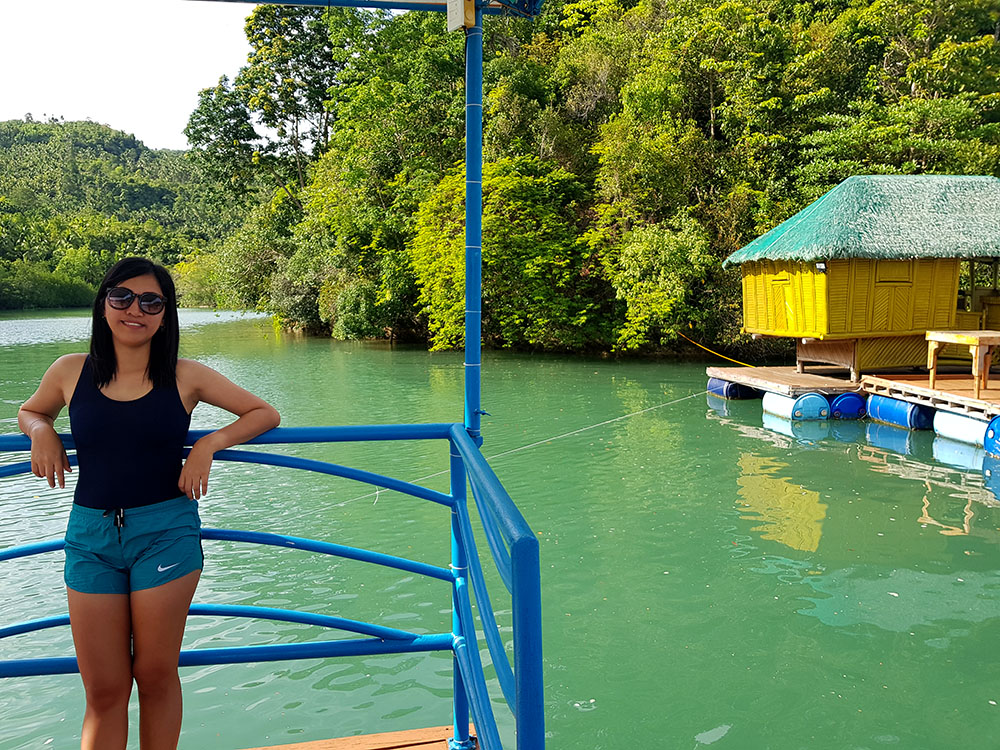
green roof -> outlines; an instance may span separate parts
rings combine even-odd
[[[738,264],[753,260],[793,260],[806,261],[851,258],[895,259],[918,258],[964,258],[1000,256],[1000,179],[995,177],[936,175],[894,176],[852,176],[804,209],[727,258],[725,264]]]

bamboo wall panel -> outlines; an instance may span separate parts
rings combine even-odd
[[[767,276],[763,269],[764,264],[760,263],[761,270],[756,279],[756,287],[758,306],[760,313],[759,322],[764,330],[773,330],[773,320],[770,314]]]
[[[867,332],[886,332],[891,330],[889,321],[891,301],[891,289],[883,286],[875,286],[872,293],[872,302],[869,320],[867,327]]]
[[[935,289],[934,284],[936,276],[936,262],[932,260],[921,260],[916,262],[916,271],[914,279],[913,310],[913,327],[919,329],[933,328],[934,312],[936,308],[936,302],[934,298]]]
[[[751,332],[782,336],[797,336],[817,337],[827,335],[826,274],[816,273],[814,264],[783,261],[760,261],[743,264],[744,318],[744,328]]]
[[[831,338],[914,335],[930,329],[947,330],[954,324],[959,262],[955,259],[890,260],[852,259],[827,262],[825,272],[817,270],[815,263],[791,261],[758,261],[743,264],[744,326],[749,332],[780,336],[826,339]]]
[[[848,317],[851,301],[851,265],[849,261],[839,260],[829,262],[827,266],[827,278],[828,300],[827,309],[829,333],[834,334],[845,334],[850,332]]]
[[[934,307],[928,329],[947,330],[954,325],[955,320],[960,271],[960,263],[958,259],[939,259],[934,262],[934,280],[933,285]]]
[[[863,371],[888,367],[915,366],[922,366],[926,364],[927,356],[927,343],[922,335],[900,337],[877,337],[859,339],[857,346],[857,357],[858,369]]]
[[[894,287],[892,304],[890,310],[890,322],[891,330],[898,331],[914,330],[919,327],[913,323],[914,309],[914,289],[912,283]]]
[[[852,272],[850,308],[850,327],[849,332],[855,334],[862,334],[871,330],[870,313],[869,309],[872,277],[872,270],[870,261],[855,260],[850,262],[850,267]]]
[[[789,324],[794,318],[794,314],[790,307],[790,280],[787,273],[779,272],[771,276],[769,288],[771,303],[771,318],[773,329],[786,335],[790,334]]]
[[[828,311],[828,275],[817,271],[814,264],[802,264],[799,271],[799,277],[802,281],[803,289],[802,298],[806,307],[805,327],[819,335],[824,335],[829,332]]]

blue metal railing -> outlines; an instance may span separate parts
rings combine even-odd
[[[454,662],[454,736],[449,745],[456,750],[474,747],[469,731],[470,716],[476,728],[480,748],[502,750],[481,657],[469,586],[479,610],[479,624],[504,698],[515,719],[517,750],[544,749],[539,549],[537,539],[462,424],[420,424],[292,428],[277,428],[247,442],[254,444],[353,442],[436,439],[449,441],[451,481],[448,494],[375,473],[311,459],[238,449],[217,452],[216,459],[279,466],[347,478],[389,489],[448,507],[451,512],[451,553],[448,567],[388,555],[380,552],[280,534],[222,529],[202,529],[203,538],[286,547],[394,568],[451,584],[452,632],[420,635],[399,629],[322,614],[244,605],[192,604],[189,614],[269,619],[335,629],[365,637],[311,642],[183,650],[179,666],[187,666],[451,650]],[[466,486],[470,486],[490,554],[508,592],[513,614],[513,665],[509,662],[487,587],[466,502]],[[78,672],[76,660],[69,656],[0,661],[0,678]],[[68,615],[57,615],[0,627],[0,639],[69,624]],[[0,561],[62,550],[64,540],[51,540],[0,550]],[[21,435],[1,435],[0,451],[30,451],[30,439]],[[0,465],[0,478],[30,472],[29,461]],[[187,446],[203,436],[207,431],[190,431]],[[68,451],[75,447],[70,435],[59,435]]]

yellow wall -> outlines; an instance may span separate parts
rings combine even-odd
[[[813,263],[778,261],[754,261],[743,264],[744,327],[748,332],[784,336],[800,336],[819,337],[827,328],[826,312],[827,276],[816,272]]]
[[[954,325],[959,275],[959,261],[954,259],[888,260],[853,259],[828,261],[825,273],[818,271],[815,264],[793,261],[756,261],[743,264],[744,327],[748,332],[771,335],[828,339],[921,334],[930,329],[949,329]]]

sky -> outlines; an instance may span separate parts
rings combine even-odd
[[[214,86],[223,73],[232,77],[246,61],[249,48],[243,32],[244,20],[255,6],[241,2],[211,2],[203,0],[0,0],[0,121],[23,118],[28,112],[38,121],[54,116],[70,120],[93,120],[134,135],[151,148],[187,149],[183,129],[202,89]]]

